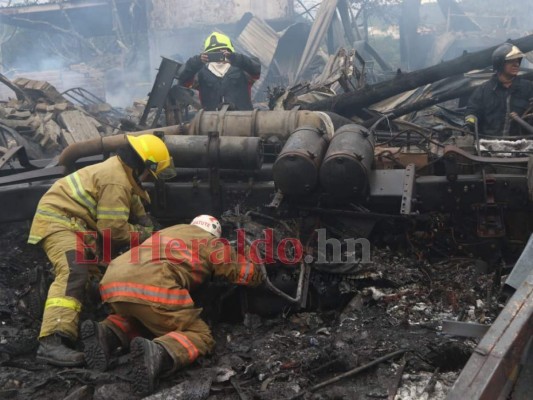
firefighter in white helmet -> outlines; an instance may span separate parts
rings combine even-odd
[[[155,233],[139,247],[123,254],[111,262],[101,282],[100,290],[103,301],[109,304],[114,313],[100,323],[89,321],[83,322],[81,331],[88,367],[99,370],[107,370],[112,351],[119,347],[130,348],[133,357],[134,387],[138,393],[147,394],[155,390],[158,376],[169,374],[193,362],[213,349],[214,341],[208,326],[199,316],[201,311],[193,302],[190,293],[212,277],[220,277],[235,284],[257,286],[263,282],[263,276],[259,268],[244,256],[234,252],[227,240],[221,238],[221,225],[217,219],[208,215],[197,216],[189,225],[175,225]],[[156,339],[150,340],[137,336],[139,329],[148,329]]]
[[[509,43],[505,43],[497,48],[493,53],[492,58],[494,74],[491,79],[477,88],[469,99],[465,115],[465,125],[473,134],[477,123],[479,134],[487,136],[513,136],[519,133],[519,128],[510,117],[510,112],[516,112],[519,116],[523,114],[529,106],[530,100],[533,96],[533,83],[518,76],[522,59],[524,55],[519,48]]]

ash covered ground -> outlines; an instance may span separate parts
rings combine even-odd
[[[159,391],[149,398],[160,399],[288,399],[324,381],[398,350],[407,350],[404,354],[379,364],[363,372],[302,396],[309,399],[386,399],[395,394],[395,399],[443,399],[476,345],[473,340],[446,336],[441,333],[441,320],[446,319],[491,323],[501,308],[497,301],[499,278],[480,269],[475,260],[453,259],[430,263],[384,249],[373,249],[372,260],[360,274],[359,290],[347,304],[332,310],[294,313],[287,309],[285,313],[268,319],[250,313],[242,317],[220,318],[212,327],[217,343],[215,352],[171,378],[161,381]],[[103,373],[82,369],[57,368],[36,363],[35,354],[41,314],[47,286],[51,281],[47,259],[40,248],[25,244],[28,228],[25,224],[3,225],[0,237],[0,310],[1,314],[0,347],[0,398],[25,399],[135,399],[131,386],[132,377],[128,354],[119,357],[115,368]],[[103,309],[88,308],[82,318],[103,318]]]

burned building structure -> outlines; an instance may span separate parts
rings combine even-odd
[[[114,104],[126,105],[131,103],[131,98],[146,96],[161,57],[176,57],[179,61],[202,50],[201,45],[207,34],[216,27],[231,34],[237,32],[239,22],[245,14],[253,12],[265,19],[282,25],[294,19],[292,1],[278,0],[270,2],[250,1],[237,3],[219,4],[207,1],[194,2],[177,0],[136,1],[67,1],[26,4],[17,3],[0,9],[5,40],[2,46],[4,73],[13,78],[22,75],[29,79],[49,81],[61,91],[76,87],[83,87]],[[128,99],[119,98],[120,92],[127,93]],[[19,28],[25,30],[21,34]]]
[[[292,258],[278,258],[263,267],[269,279],[262,291],[254,292],[212,284],[205,298],[197,298],[217,325],[219,349],[202,364],[169,380],[153,398],[298,398],[320,390],[323,398],[353,397],[388,398],[491,398],[528,393],[527,354],[532,321],[530,259],[533,203],[530,112],[520,118],[524,138],[510,142],[477,140],[462,128],[456,100],[469,95],[481,80],[468,73],[488,66],[494,46],[475,51],[411,72],[393,69],[367,42],[359,43],[344,7],[351,2],[331,0],[321,2],[312,23],[293,23],[289,2],[262,2],[275,22],[249,15],[232,1],[233,11],[209,9],[210,27],[195,25],[203,16],[189,11],[190,26],[182,32],[183,16],[169,11],[170,1],[154,1],[150,22],[165,28],[146,41],[145,54],[159,70],[142,116],[156,112],[155,117],[131,121],[127,128],[118,125],[123,115],[71,100],[72,92],[62,94],[37,80],[5,80],[15,91],[0,128],[15,139],[6,143],[0,163],[0,222],[11,229],[0,236],[3,245],[11,250],[0,257],[0,312],[5,323],[2,329],[0,383],[4,395],[16,398],[132,398],[127,356],[119,358],[117,371],[103,374],[83,369],[52,371],[34,366],[35,326],[39,321],[46,284],[45,261],[25,245],[26,227],[7,225],[32,218],[38,200],[56,178],[111,155],[125,140],[124,134],[162,133],[178,167],[178,175],[170,181],[150,184],[151,213],[162,225],[186,221],[203,212],[220,216],[231,240],[235,228],[244,229],[251,239],[261,239],[265,229],[273,229],[275,243],[294,237],[304,244],[305,257],[292,264]],[[236,48],[257,55],[266,69],[258,93],[277,81],[284,86],[271,96],[272,109],[200,111],[179,119],[190,97],[171,104],[168,97],[179,59],[174,41],[188,43],[180,52],[181,58],[196,53],[203,37],[222,20],[233,23],[220,29],[235,34]],[[16,134],[55,130],[50,121],[57,121],[63,150],[59,156],[28,157]],[[126,14],[145,2],[116,1],[89,4],[116,7]],[[349,246],[357,238],[372,243],[372,258],[366,259],[363,248]],[[533,50],[533,36],[529,35],[513,40],[524,52]],[[321,245],[320,228],[340,243],[338,249]],[[104,110],[113,129],[96,128],[91,118],[101,118]],[[119,33],[117,19],[107,21],[107,32]],[[60,5],[52,3],[53,13],[67,19]],[[374,76],[368,68],[371,58],[381,69]],[[338,50],[347,40],[358,48]],[[102,315],[98,303],[87,313]],[[28,121],[32,112],[40,112],[39,121]],[[524,77],[532,79],[531,71],[523,70]]]

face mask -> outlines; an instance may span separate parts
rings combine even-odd
[[[208,68],[214,75],[218,77],[222,77],[226,74],[229,69],[231,65],[232,64],[226,63],[219,63],[212,62],[208,64]]]

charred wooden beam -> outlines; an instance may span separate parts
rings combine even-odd
[[[363,108],[400,93],[452,76],[460,74],[476,69],[483,68],[491,64],[491,56],[497,45],[478,52],[467,53],[455,59],[430,67],[409,73],[404,74],[399,72],[394,79],[366,87],[349,93],[345,93],[328,99],[309,104],[301,104],[302,109],[314,110],[331,111],[346,117],[353,117]],[[533,51],[533,34],[511,41],[524,52]]]
[[[470,96],[477,87],[478,86],[470,86],[466,85],[460,88],[438,96],[434,96],[423,99],[401,107],[397,107],[393,109],[383,112],[383,114],[364,121],[363,126],[368,127],[372,126],[385,115],[389,121],[411,113],[451,100],[466,96]],[[521,76],[521,78],[533,81],[533,72],[529,72]]]

